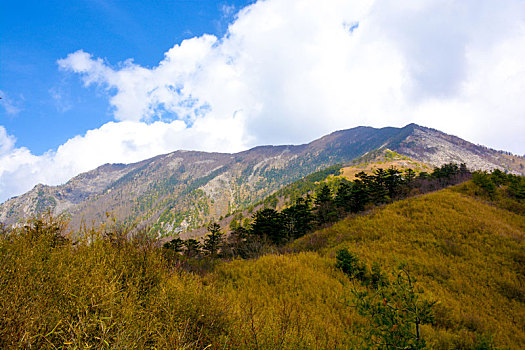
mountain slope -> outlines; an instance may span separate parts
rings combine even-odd
[[[248,260],[214,261],[214,267],[205,275],[190,273],[162,257],[162,250],[143,237],[125,239],[117,244],[101,234],[105,228],[96,229],[91,240],[84,239],[74,243],[58,239],[57,225],[50,223],[0,236],[0,296],[0,347],[127,348],[319,349],[375,348],[367,334],[374,324],[355,309],[355,292],[369,289],[336,268],[336,250],[347,247],[369,268],[376,261],[385,274],[395,270],[401,260],[406,262],[412,277],[416,277],[419,297],[438,302],[434,307],[434,322],[421,326],[421,334],[429,349],[522,349],[525,342],[524,319],[525,217],[497,207],[492,203],[460,193],[464,191],[460,186],[381,206],[364,215],[352,216],[322,230],[306,235],[275,253]]]
[[[366,265],[371,266],[374,261],[380,262],[383,267],[394,268],[402,261],[408,264],[410,270],[431,299],[437,301],[435,326],[423,328],[424,333],[433,348],[475,348],[471,344],[482,335],[493,338],[496,345],[518,349],[525,341],[525,333],[522,326],[525,319],[525,298],[524,279],[525,217],[497,207],[490,203],[462,194],[461,185],[456,187],[397,202],[374,210],[368,214],[348,218],[330,227],[305,236],[293,242],[291,250],[315,252],[322,257],[334,257],[337,250],[347,248],[356,254]]]
[[[320,169],[339,163],[346,163],[376,150],[389,149],[418,161],[435,166],[448,162],[466,163],[471,169],[490,169],[497,168],[524,173],[522,159],[488,149],[434,130],[411,124],[403,128],[382,128],[360,127],[335,132],[305,145],[293,146],[262,146],[234,154],[209,153],[190,151],[178,151],[132,164],[108,164],[78,176],[61,186],[50,186],[38,185],[26,194],[9,200],[0,206],[0,222],[12,225],[30,216],[50,209],[52,213],[68,215],[72,229],[77,229],[83,225],[91,226],[106,221],[108,211],[119,222],[151,225],[157,234],[171,234],[198,227],[211,219],[226,215],[235,210],[245,208],[262,199],[283,186]]]

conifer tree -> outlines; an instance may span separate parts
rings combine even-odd
[[[176,253],[180,253],[183,249],[184,245],[184,241],[183,240],[179,238],[176,238],[164,243],[163,247]]]
[[[290,238],[298,238],[302,236],[308,232],[312,227],[312,223],[314,219],[312,212],[311,213],[310,201],[301,197],[296,200],[295,204],[287,208],[282,211],[282,216],[285,224],[285,228]]]
[[[277,244],[281,243],[285,239],[286,235],[285,227],[283,218],[281,214],[274,209],[270,208],[264,208],[256,212],[253,217],[253,222],[251,226],[251,234],[259,237],[265,239],[265,238],[269,239],[272,243]]]
[[[222,242],[223,235],[220,225],[212,221],[207,228],[209,233],[204,239],[203,248],[210,256],[215,257],[217,254],[219,249]]]
[[[427,346],[421,335],[421,325],[431,323],[433,319],[432,309],[436,302],[423,299],[421,290],[417,288],[415,280],[409,273],[406,267],[401,265],[393,283],[380,285],[376,290],[370,291],[354,292],[357,311],[368,319],[369,323],[366,329],[366,337],[371,347],[379,349],[423,349]]]
[[[185,255],[188,257],[193,257],[199,254],[200,250],[200,242],[195,239],[186,239],[188,240],[184,240],[185,251]]]
[[[327,184],[323,184],[317,192],[315,200],[315,204],[318,224],[322,225],[328,223],[333,222],[337,220],[337,213],[333,199],[332,193],[330,189]]]

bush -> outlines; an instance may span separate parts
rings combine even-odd
[[[222,344],[229,328],[225,310],[226,304],[197,278],[184,273],[169,274],[161,252],[145,234],[129,237],[125,229],[114,232],[92,231],[89,238],[73,241],[65,237],[65,222],[47,217],[34,219],[22,227],[5,234],[0,239],[0,348],[204,348],[212,344]]]
[[[355,278],[362,281],[366,278],[366,270],[365,265],[361,264],[357,256],[350,252],[345,248],[337,251],[336,256],[337,261],[336,266],[339,270],[340,269],[347,275],[351,278]]]
[[[372,292],[366,291],[354,293],[357,312],[368,319],[368,325],[365,329],[365,338],[371,347],[382,349],[424,349],[427,345],[421,334],[421,325],[432,323],[433,319],[432,307],[435,303],[421,298],[422,291],[416,287],[415,281],[408,271],[405,266],[400,266],[399,272],[392,283],[383,286]]]

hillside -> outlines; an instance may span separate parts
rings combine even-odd
[[[178,151],[132,164],[108,164],[86,173],[77,176],[62,186],[38,185],[26,194],[9,200],[0,206],[0,221],[8,226],[16,224],[25,218],[49,210],[55,215],[63,214],[69,218],[70,228],[75,230],[83,226],[92,227],[107,221],[107,212],[119,222],[136,223],[150,227],[152,232],[159,236],[175,234],[193,229],[236,210],[249,207],[286,185],[316,171],[338,163],[347,164],[359,157],[366,157],[386,149],[431,167],[450,162],[465,163],[472,169],[504,169],[520,173],[524,172],[521,158],[497,152],[434,130],[411,124],[403,128],[379,128],[361,127],[335,132],[305,145],[295,146],[263,146],[235,154],[226,154],[189,151]]]
[[[255,325],[269,348],[276,347],[274,335],[279,332],[279,322],[288,317],[290,328],[285,331],[284,347],[292,349],[310,343],[315,348],[345,348],[359,345],[359,326],[363,320],[352,311],[351,290],[357,284],[347,281],[334,270],[335,252],[341,248],[347,248],[355,253],[370,267],[375,260],[387,271],[394,269],[400,261],[406,262],[428,298],[437,301],[435,326],[427,326],[422,330],[431,348],[442,349],[458,348],[469,349],[484,336],[491,336],[497,346],[519,349],[525,341],[525,304],[523,284],[525,224],[525,218],[491,206],[476,199],[448,190],[398,202],[364,215],[344,220],[331,227],[306,236],[292,244],[290,248],[294,253],[285,255],[269,255],[255,261],[237,261],[223,266],[210,278],[237,300],[238,312],[252,308],[256,310]],[[250,337],[249,328],[243,336]]]
[[[310,349],[315,348],[336,349],[366,346],[371,320],[356,312],[354,292],[368,289],[336,268],[336,252],[343,247],[354,253],[369,268],[376,261],[387,276],[402,261],[406,263],[424,298],[437,302],[433,308],[434,321],[420,329],[429,349],[484,349],[501,348],[520,349],[525,340],[525,317],[524,262],[525,216],[513,213],[481,198],[465,194],[477,188],[470,183],[378,207],[367,213],[348,217],[332,226],[309,234],[276,251],[252,260],[194,260],[204,274],[187,273],[178,260],[165,260],[161,250],[144,236],[137,236],[130,241],[107,228],[92,232],[89,239],[69,243],[59,236],[62,230],[59,222],[45,221],[9,234],[0,235],[0,277],[3,282],[0,286],[0,347],[32,346],[37,347],[157,348]]]
[[[423,172],[432,172],[432,167],[422,162],[414,160],[408,157],[392,151],[386,148],[382,148],[368,153],[352,161],[349,165],[344,167],[340,174],[349,180],[355,180],[355,175],[360,172],[364,172],[368,174],[372,173],[380,168],[384,169],[393,168],[403,171],[411,169],[416,173]],[[440,166],[440,164],[434,166]]]

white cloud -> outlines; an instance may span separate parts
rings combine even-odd
[[[385,126],[401,126],[413,122],[439,129],[488,146],[524,154],[525,116],[525,3],[519,0],[409,1],[364,1],[269,0],[258,2],[239,11],[224,38],[206,35],[186,40],[170,49],[158,65],[151,68],[140,67],[131,60],[114,64],[80,50],[57,62],[62,69],[80,74],[86,85],[98,85],[106,88],[116,121],[72,139],[55,151],[36,158],[26,150],[11,148],[13,154],[19,152],[19,166],[3,171],[24,171],[52,184],[106,162],[125,162],[137,160],[179,148],[207,150],[236,151],[259,144],[293,143],[306,142],[331,131],[360,125]],[[64,175],[59,179],[40,171],[44,169],[60,169]]]
[[[404,1],[333,1],[329,3],[303,0],[271,0],[259,2],[240,11],[225,37],[220,39],[207,35],[187,40],[169,50],[157,67],[147,69],[127,61],[116,68],[79,50],[59,62],[61,67],[81,74],[86,84],[102,84],[112,91],[110,100],[117,120],[145,120],[180,119],[190,125],[197,120],[220,120],[230,118],[241,110],[246,118],[242,134],[229,134],[245,145],[268,143],[305,142],[332,130],[365,124],[374,126],[401,125],[415,121],[498,147],[521,151],[515,141],[515,131],[524,132],[523,118],[515,118],[525,107],[520,97],[524,91],[520,76],[525,68],[522,42],[525,37],[525,3],[518,1]],[[481,126],[501,119],[493,113],[500,108],[505,109],[505,118],[519,127],[499,124],[496,130],[493,125]],[[510,75],[515,81],[509,92],[515,100],[510,101],[498,91],[509,90],[508,79]],[[493,70],[499,66],[506,74],[494,75]],[[490,86],[486,85],[487,74],[492,76]],[[447,111],[446,115],[436,115],[436,111]],[[487,99],[489,90],[497,91]],[[521,58],[509,63],[509,57]]]
[[[5,200],[9,197],[23,193],[29,190],[38,183],[53,184],[59,184],[65,182],[78,173],[90,170],[105,163],[133,163],[157,155],[180,149],[203,149],[222,151],[226,151],[233,148],[239,148],[238,144],[233,143],[237,140],[227,138],[228,131],[242,129],[242,125],[238,123],[236,118],[229,121],[208,121],[204,123],[198,122],[189,130],[184,123],[178,120],[167,123],[159,121],[148,124],[134,121],[112,122],[105,124],[101,128],[88,131],[84,136],[77,136],[69,140],[55,151],[51,151],[39,156],[34,155],[26,148],[15,148],[15,138],[7,134],[4,128],[0,126],[0,200]]]
[[[23,100],[23,96],[18,96],[20,97],[16,99],[9,95],[4,92],[5,91],[0,90],[0,97],[3,97],[0,101],[0,106],[2,106],[8,115],[14,116],[15,115],[19,114],[22,110],[22,109],[21,105]]]
[[[16,140],[13,136],[7,134],[7,133],[4,127],[0,126],[0,156],[7,154],[12,150],[15,144]]]
[[[68,96],[68,93],[63,90],[65,89],[58,87],[54,87],[50,89],[49,88],[48,92],[54,102],[55,107],[58,112],[63,113],[64,113],[70,110],[73,106]]]

